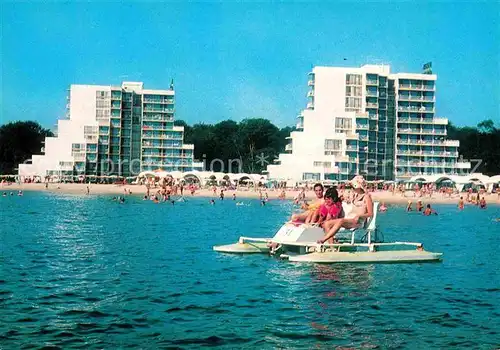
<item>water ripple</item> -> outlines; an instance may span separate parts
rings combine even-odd
[[[236,348],[300,348],[345,349],[436,348],[491,349],[500,345],[499,274],[500,259],[496,247],[498,224],[491,221],[491,217],[500,215],[498,207],[491,206],[484,212],[471,207],[459,214],[453,206],[435,206],[441,215],[435,220],[415,215],[409,220],[403,208],[391,207],[389,212],[380,217],[380,226],[387,240],[423,241],[428,249],[445,252],[445,260],[439,264],[326,266],[291,264],[264,256],[236,256],[213,253],[211,245],[235,241],[239,235],[267,236],[276,230],[293,209],[289,202],[272,201],[264,208],[257,201],[245,200],[247,206],[235,206],[232,201],[218,202],[211,207],[206,200],[196,199],[174,206],[143,202],[138,198],[130,198],[125,205],[119,205],[108,197],[27,193],[6,207],[1,204],[0,304],[2,308],[0,340],[4,348],[90,349],[131,347],[185,349],[209,347]]]

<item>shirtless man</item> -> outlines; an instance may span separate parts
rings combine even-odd
[[[310,213],[316,211],[323,202],[323,191],[324,189],[322,184],[318,183],[314,185],[314,191],[317,199],[308,204],[304,204],[302,208],[306,211],[299,214],[295,214],[291,216],[291,221],[294,221],[305,222],[308,217]]]

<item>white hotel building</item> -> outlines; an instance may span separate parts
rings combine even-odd
[[[174,93],[173,86],[167,90],[155,90],[145,89],[142,82],[125,82],[120,86],[72,85],[69,90],[67,119],[58,120],[56,137],[46,137],[42,155],[32,155],[31,164],[19,164],[19,176],[34,176],[113,175],[126,177],[136,175],[142,171],[162,170],[167,171],[181,171],[202,170],[202,163],[194,162],[193,156],[194,148],[193,144],[184,144],[184,127],[174,125]]]
[[[315,67],[309,75],[307,96],[309,100],[306,109],[298,115],[297,130],[291,133],[285,151],[267,170],[270,178],[296,181],[307,180],[347,180],[358,174],[364,175],[367,180],[391,180],[408,179],[414,175],[456,174],[470,168],[470,163],[458,162],[459,141],[446,139],[448,119],[435,117],[436,74],[391,73],[388,65],[365,65],[358,68],[330,67]]]

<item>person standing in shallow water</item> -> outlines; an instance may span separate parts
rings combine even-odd
[[[220,200],[223,200],[224,198],[224,190],[221,189],[220,194]]]
[[[427,204],[427,205],[423,213],[424,216],[437,215],[438,215],[436,211],[432,209],[430,204]]]
[[[486,201],[484,197],[482,197],[479,201],[479,205],[481,209],[486,209]]]

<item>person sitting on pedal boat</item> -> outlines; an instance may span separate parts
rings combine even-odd
[[[373,203],[370,194],[366,193],[365,186],[366,182],[362,176],[358,175],[350,181],[354,191],[354,195],[352,203],[353,204],[351,212],[346,214],[345,218],[330,220],[329,223],[325,229],[327,233],[322,239],[318,240],[318,243],[323,243],[329,240],[332,244],[336,233],[342,228],[350,229],[355,228],[362,227],[366,220],[367,219],[373,217]]]
[[[314,213],[319,207],[323,202],[323,191],[324,189],[322,184],[318,183],[314,185],[314,191],[316,196],[316,200],[304,206],[305,211],[299,214],[293,214],[291,218],[291,222],[303,222],[307,223],[311,220]]]

